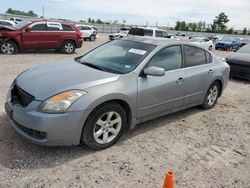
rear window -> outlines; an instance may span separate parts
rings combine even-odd
[[[198,48],[191,46],[186,46],[185,44],[184,49],[185,65],[185,67],[189,67],[196,66],[204,64],[206,64],[206,58],[205,51],[199,48]]]
[[[62,24],[63,30],[64,31],[74,31],[74,30],[70,25]]]

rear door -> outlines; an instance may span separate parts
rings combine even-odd
[[[59,48],[61,44],[61,40],[63,33],[63,28],[61,23],[57,22],[47,22],[47,30],[45,34],[45,39],[47,46],[47,48],[50,48],[55,49]]]
[[[22,32],[22,37],[23,47],[27,49],[33,49],[46,48],[45,34],[46,30],[46,22],[42,21],[40,22],[36,22],[28,26],[31,29],[27,30],[26,31],[27,26]]]
[[[183,81],[185,76],[183,67],[182,58],[181,46],[178,45],[174,46],[167,47],[161,50],[154,55],[147,65],[147,67],[151,66],[155,66],[160,67],[165,69],[165,75],[161,77],[151,76],[138,76],[138,83],[137,114],[137,118],[141,118],[159,113],[169,113],[177,110],[181,108],[183,104],[184,92],[184,88]]]
[[[187,107],[200,104],[202,103],[206,93],[209,86],[212,82],[214,75],[215,72],[214,65],[212,62],[212,58],[211,54],[207,52],[207,51],[197,47],[186,45],[184,45],[183,48],[184,53],[185,79],[185,93],[184,106]]]

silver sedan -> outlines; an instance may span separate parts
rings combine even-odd
[[[183,42],[163,39],[140,37],[132,37],[106,43],[78,58],[33,67],[19,75],[12,84],[8,93],[5,108],[10,120],[11,124],[20,135],[34,143],[46,145],[77,145],[82,142],[92,149],[104,149],[115,143],[127,128],[132,129],[136,124],[197,105],[207,109],[213,108],[228,83],[229,73],[229,66],[205,49]]]

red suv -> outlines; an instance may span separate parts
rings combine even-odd
[[[13,27],[11,27],[0,25],[0,49],[2,53],[7,54],[15,54],[18,50],[29,49],[60,49],[63,53],[70,54],[74,52],[76,48],[80,48],[82,46],[83,38],[82,33],[76,28],[74,24],[67,23],[63,22],[52,21],[42,20],[37,21],[25,21],[21,22]]]

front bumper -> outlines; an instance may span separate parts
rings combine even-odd
[[[19,105],[13,105],[9,102],[5,103],[5,109],[8,116],[13,127],[21,136],[30,141],[37,144],[52,146],[56,146],[77,145],[80,143],[81,137],[82,128],[86,119],[88,114],[87,111],[68,112],[61,114],[51,114],[41,113],[31,109],[38,106],[41,103],[37,101],[33,101],[30,105],[25,108]]]

